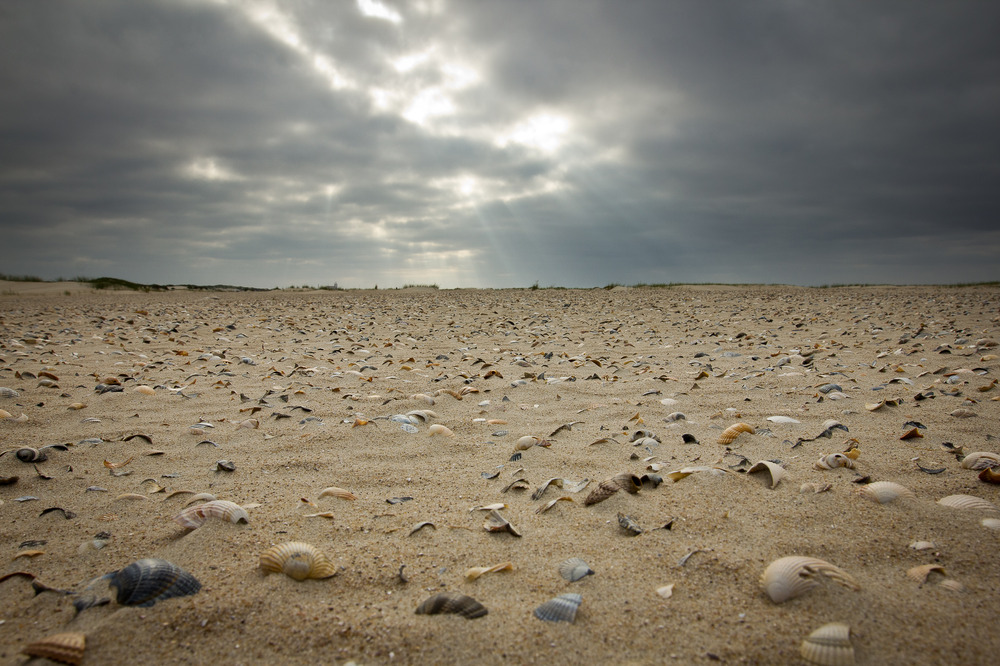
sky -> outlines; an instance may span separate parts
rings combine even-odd
[[[144,283],[370,287],[436,284],[442,287],[604,286],[612,283],[737,282],[813,285],[855,283],[929,284],[999,280],[1000,267],[1000,3],[960,1],[686,0],[124,0],[50,1],[16,0],[0,5],[0,270],[47,279],[110,276]]]

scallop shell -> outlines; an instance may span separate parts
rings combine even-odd
[[[966,469],[979,470],[1000,466],[1000,455],[992,452],[972,452],[965,456],[961,462],[961,467]]]
[[[17,458],[23,462],[29,463],[40,462],[47,460],[47,456],[44,452],[34,448],[28,447],[18,448],[15,454]]]
[[[820,559],[798,556],[789,556],[773,561],[763,572],[760,581],[767,595],[777,604],[802,595],[815,587],[819,584],[818,576],[823,575],[843,586],[856,591],[861,589],[855,579],[842,569]]]
[[[731,444],[743,431],[754,435],[755,431],[751,426],[741,422],[733,425],[724,430],[720,435],[718,439],[718,444],[723,445]]]
[[[958,494],[941,498],[937,503],[943,506],[959,509],[971,509],[998,512],[1000,508],[988,501],[971,495]]]
[[[50,660],[68,664],[77,665],[81,663],[84,655],[86,638],[83,632],[65,632],[52,635],[38,641],[31,643],[21,650],[23,654],[33,657],[42,657]]]
[[[454,432],[447,427],[443,425],[439,424],[432,424],[428,429],[429,436],[440,435],[447,437],[454,437]]]
[[[561,576],[566,580],[570,582],[576,582],[587,576],[595,573],[583,559],[579,558],[571,558],[562,562],[558,565],[558,569]]]
[[[875,482],[864,486],[859,490],[859,494],[871,500],[881,504],[886,504],[894,501],[900,498],[911,499],[915,498],[914,493],[902,485],[892,482]]]
[[[159,601],[175,597],[192,595],[200,590],[201,584],[194,576],[177,566],[166,560],[149,558],[137,561],[120,570],[104,576],[117,591],[117,603],[128,606],[149,607]]]
[[[809,662],[823,666],[849,666],[855,663],[854,649],[850,639],[850,626],[840,623],[831,623],[823,626],[814,631],[802,642],[800,653],[803,658]]]
[[[346,500],[352,501],[358,499],[355,495],[349,491],[338,487],[328,487],[320,492],[319,497],[320,498],[327,496],[331,496]]]
[[[619,485],[612,480],[607,480],[601,482],[595,489],[588,494],[584,501],[584,505],[587,506],[602,502],[620,490]]]
[[[855,464],[853,460],[843,453],[832,453],[834,454],[823,455],[814,465],[814,469],[821,470],[828,470],[843,467],[851,469],[855,469]]]
[[[938,573],[945,577],[946,573],[944,567],[937,564],[927,564],[913,567],[907,570],[907,575],[912,579],[922,584],[926,582],[929,576],[933,573]]]
[[[504,571],[509,571],[513,570],[513,565],[510,561],[487,567],[473,567],[466,570],[465,575],[466,580],[471,582],[486,574]]]
[[[748,475],[764,472],[769,479],[769,488],[774,489],[778,484],[787,474],[784,468],[780,465],[768,460],[764,460],[756,463],[747,471]]]
[[[582,595],[573,593],[567,593],[558,596],[538,606],[534,611],[534,616],[544,621],[557,622],[561,621],[572,623],[575,619],[578,609],[582,602]]]
[[[329,578],[337,573],[334,565],[324,553],[308,543],[302,542],[287,542],[273,546],[262,553],[260,557],[260,568],[266,572],[283,573],[296,580],[301,581],[308,578],[319,579]]]
[[[194,529],[199,527],[210,518],[217,518],[233,523],[248,523],[248,513],[240,506],[230,501],[224,500],[215,500],[186,508],[173,518],[177,523],[186,528]]]
[[[457,592],[443,592],[428,598],[417,607],[416,614],[426,614],[431,615],[445,613],[458,614],[470,620],[488,615],[488,611],[482,604],[471,597]]]

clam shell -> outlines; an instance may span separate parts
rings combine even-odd
[[[319,497],[331,496],[346,500],[352,501],[358,499],[355,495],[349,491],[338,487],[327,487],[320,492]]]
[[[723,445],[731,444],[743,431],[754,435],[755,431],[751,426],[741,422],[733,425],[725,429],[720,435],[718,439],[718,444]]]
[[[823,666],[849,666],[855,663],[854,649],[850,639],[850,626],[840,623],[829,623],[812,632],[803,642],[800,649],[801,656],[809,662]]]
[[[324,553],[308,543],[302,542],[287,542],[273,546],[262,553],[260,557],[260,568],[266,572],[283,573],[300,582],[308,578],[319,579],[328,578],[336,574],[335,566]]]
[[[832,453],[834,454],[823,455],[814,465],[814,469],[821,470],[828,470],[840,467],[855,469],[855,462],[848,456],[843,453]]]
[[[474,619],[487,615],[488,611],[482,604],[471,597],[457,592],[443,592],[428,598],[417,607],[416,614],[426,614],[431,615],[445,613],[457,614],[468,619]]]
[[[515,441],[514,450],[528,450],[540,442],[541,438],[534,436],[524,436]]]
[[[172,518],[184,528],[195,529],[202,525],[210,518],[216,518],[233,523],[248,523],[248,515],[245,509],[231,501],[223,500],[215,500],[188,507]]]
[[[762,473],[769,479],[769,488],[774,489],[780,481],[787,476],[787,472],[778,464],[771,461],[764,460],[756,463],[747,471],[747,475]]]
[[[620,488],[618,484],[612,480],[607,480],[601,482],[595,489],[588,494],[584,501],[585,506],[592,505],[603,501],[617,492]]]
[[[510,561],[487,567],[473,567],[466,570],[465,575],[466,580],[471,582],[486,574],[504,571],[509,571],[513,570],[513,565]]]
[[[969,509],[998,512],[1000,508],[988,501],[971,495],[958,494],[941,498],[937,503],[943,506],[959,509]]]
[[[445,426],[440,424],[433,424],[428,428],[428,432],[429,436],[440,435],[446,437],[453,437],[455,433]]]
[[[50,660],[73,665],[80,664],[83,658],[85,649],[85,634],[81,632],[65,632],[52,635],[38,641],[31,643],[21,650],[23,654],[33,657],[42,657]]]
[[[579,558],[570,558],[558,564],[558,569],[561,576],[566,580],[570,582],[576,582],[588,575],[592,575],[595,573],[583,559]]]
[[[149,607],[159,601],[175,597],[192,595],[200,590],[201,584],[193,575],[166,560],[149,558],[136,561],[120,570],[106,575],[110,585],[117,590],[117,603],[128,606]]]
[[[946,575],[944,567],[937,564],[926,564],[924,565],[916,566],[907,570],[907,575],[912,579],[922,584],[925,583],[930,575],[935,572],[941,574],[942,576]]]
[[[901,498],[908,499],[914,499],[915,495],[907,488],[897,483],[896,482],[876,482],[866,485],[858,490],[859,494],[871,500],[881,504],[886,504]]]
[[[802,595],[818,585],[820,575],[830,578],[839,584],[855,591],[861,589],[855,579],[842,569],[820,559],[798,556],[788,556],[774,561],[766,568],[761,577],[760,582],[768,596],[777,604]]]
[[[961,467],[966,469],[977,470],[981,470],[994,467],[1000,467],[1000,455],[992,452],[971,452],[961,460]]]
[[[575,619],[578,609],[582,602],[582,595],[573,593],[567,593],[558,596],[538,606],[534,611],[534,616],[544,621],[557,622],[567,622],[572,623]]]

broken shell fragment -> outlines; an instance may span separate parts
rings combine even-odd
[[[642,482],[639,476],[630,472],[620,472],[609,480],[617,484],[619,488],[630,494],[635,494],[642,488]]]
[[[492,532],[507,532],[516,537],[522,536],[509,522],[495,510],[491,510],[487,517],[482,527],[487,531]]]
[[[488,611],[482,604],[471,597],[457,592],[443,592],[428,598],[417,607],[416,614],[426,614],[430,615],[446,613],[457,614],[470,620],[488,615]]]
[[[538,606],[534,611],[534,616],[544,621],[555,622],[574,622],[577,613],[582,601],[582,595],[571,593],[567,593],[558,596]]]
[[[937,564],[927,564],[913,567],[907,570],[907,576],[921,584],[925,583],[932,573],[937,573],[944,577],[946,574],[944,567]]]
[[[758,462],[747,471],[748,476],[761,473],[762,478],[766,478],[770,488],[774,489],[778,484],[787,474],[784,468],[780,465],[768,460],[764,460]]]
[[[849,626],[841,623],[830,623],[819,628],[811,633],[802,643],[800,653],[804,660],[823,666],[852,666],[855,662],[854,648],[850,640],[851,633]]]
[[[336,497],[340,499],[352,501],[358,499],[353,493],[344,489],[337,487],[328,487],[320,491],[319,498],[330,496]]]
[[[576,582],[587,576],[595,573],[583,559],[579,558],[570,558],[558,564],[558,569],[561,576],[566,580],[570,582]]]
[[[620,526],[626,533],[632,536],[636,536],[642,533],[642,529],[634,519],[627,515],[619,512],[617,515],[617,519]]]
[[[660,587],[656,589],[656,593],[661,597],[665,599],[669,599],[672,595],[674,584],[672,583]]]
[[[23,654],[33,657],[40,657],[59,662],[74,665],[80,664],[83,658],[85,650],[85,634],[81,632],[65,632],[52,635],[38,641],[31,643],[21,650]]]
[[[818,585],[821,575],[831,579],[843,586],[855,591],[861,589],[855,579],[842,569],[823,560],[799,556],[788,556],[774,561],[766,568],[761,577],[760,582],[768,596],[777,604],[802,595]]]
[[[513,571],[513,565],[510,561],[487,567],[473,567],[466,570],[465,575],[466,580],[470,582],[473,581],[486,574],[504,571]]]
[[[993,468],[987,468],[982,470],[978,476],[979,480],[991,484],[1000,484],[1000,470]]]
[[[283,573],[300,582],[308,578],[319,579],[329,578],[337,573],[334,565],[324,553],[310,544],[303,542],[286,542],[272,547],[264,551],[260,557],[260,568],[266,572]]]
[[[902,485],[892,482],[886,482],[885,481],[871,483],[864,486],[857,491],[861,495],[880,504],[886,504],[901,499],[915,499],[914,493]]]
[[[149,607],[160,601],[175,597],[192,595],[200,590],[201,584],[193,575],[166,560],[149,558],[137,561],[120,570],[104,576],[117,591],[117,603],[128,606]]]
[[[827,483],[822,484],[818,483],[803,483],[800,487],[799,493],[803,494],[812,493],[817,494],[831,490],[832,485]]]
[[[545,512],[552,508],[556,503],[563,501],[567,501],[571,502],[574,500],[570,497],[566,496],[561,496],[550,501],[536,509],[535,513],[540,514]]]
[[[225,500],[216,500],[188,507],[172,518],[184,528],[195,529],[201,526],[210,518],[216,518],[233,523],[249,523],[248,514],[242,507],[233,502]]]
[[[959,509],[969,509],[996,512],[1000,511],[1000,508],[988,501],[971,495],[958,494],[941,498],[937,503],[943,506]]]
[[[855,469],[855,462],[847,455],[843,453],[832,453],[834,454],[823,455],[814,465],[814,469],[819,470],[830,470],[840,467],[844,467],[850,469]],[[856,449],[851,450],[856,452]]]
[[[723,445],[731,444],[741,433],[746,432],[746,433],[755,434],[755,430],[750,426],[741,422],[742,423],[737,423],[725,429],[720,435],[718,440],[718,444]]]

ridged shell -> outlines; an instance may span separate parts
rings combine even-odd
[[[856,591],[860,588],[855,579],[842,569],[820,559],[798,556],[788,556],[774,561],[766,568],[761,577],[760,582],[768,596],[777,604],[802,595],[815,587],[819,584],[819,575],[826,576],[843,586]]]
[[[558,565],[558,569],[561,576],[566,580],[572,582],[578,581],[588,575],[593,575],[594,572],[585,561],[580,558],[571,558],[562,562]]]
[[[328,578],[336,574],[336,567],[323,552],[310,544],[303,542],[287,542],[273,546],[262,553],[260,557],[260,568],[266,572],[283,573],[300,582],[308,578],[319,579]]]
[[[725,429],[720,435],[718,440],[718,444],[723,445],[731,444],[743,431],[754,435],[755,431],[751,426],[741,422],[742,423],[737,423]]]
[[[900,498],[911,499],[915,498],[914,493],[902,485],[892,482],[874,482],[859,489],[859,494],[871,500],[881,504],[886,504],[894,501]]]
[[[927,564],[913,567],[907,570],[907,576],[921,584],[925,583],[930,575],[935,572],[945,576],[946,574],[944,567],[937,564]]]
[[[358,499],[355,495],[349,491],[338,487],[328,487],[320,492],[319,497],[331,496],[346,500],[352,501]]]
[[[420,604],[416,610],[416,614],[426,614],[431,615],[445,613],[457,614],[468,619],[474,619],[487,615],[488,611],[482,604],[471,597],[457,592],[443,592],[430,597]]]
[[[641,489],[642,483],[640,477],[630,472],[622,472],[609,479],[617,484],[619,488],[631,494],[635,494]]]
[[[828,470],[840,467],[844,467],[850,469],[855,469],[855,462],[849,457],[843,453],[834,453],[832,454],[824,455],[814,464],[814,468],[818,470]]]
[[[945,497],[936,502],[943,506],[959,509],[970,509],[996,512],[1000,510],[997,506],[986,500],[970,495],[959,494]]]
[[[149,558],[137,561],[120,570],[107,575],[111,586],[117,590],[117,603],[128,606],[149,607],[159,601],[175,597],[186,596],[197,593],[201,587],[200,582],[188,572],[166,560]]]
[[[63,663],[75,665],[80,664],[83,658],[85,649],[85,634],[81,632],[65,632],[52,635],[28,645],[21,650],[23,654],[33,657],[41,657]]]
[[[210,518],[216,518],[233,523],[249,523],[248,515],[245,509],[231,501],[223,500],[216,500],[188,507],[183,510],[173,518],[177,523],[186,528],[195,529],[202,525]]]
[[[779,482],[787,476],[787,472],[780,465],[770,461],[765,460],[755,463],[747,472],[748,475],[760,473],[764,473],[769,480],[769,486],[772,490],[777,486]]]
[[[610,497],[620,490],[618,484],[612,480],[607,480],[601,482],[595,489],[588,494],[584,501],[585,506],[592,505],[603,501]]]
[[[558,596],[538,606],[534,611],[534,616],[544,621],[555,622],[567,622],[572,623],[575,619],[578,609],[582,602],[582,595],[573,593],[567,593]]]
[[[810,634],[803,642],[800,649],[801,656],[809,662],[823,666],[849,666],[855,663],[854,649],[850,639],[850,626],[840,623],[830,623],[819,628]]]
[[[432,424],[428,429],[429,436],[440,435],[447,437],[453,437],[455,433],[445,426],[440,424]]]
[[[19,397],[20,394],[17,391],[7,387],[0,387],[0,397],[7,398]]]
[[[981,470],[994,467],[1000,467],[1000,455],[992,452],[971,452],[961,460],[961,467],[973,470]]]

